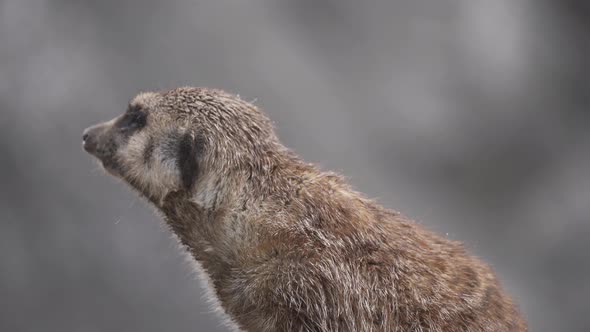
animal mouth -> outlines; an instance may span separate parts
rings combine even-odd
[[[98,158],[99,157],[98,153],[99,147],[99,137],[101,132],[103,131],[102,126],[98,125],[94,125],[85,129],[83,132],[82,141],[82,146],[85,151],[90,154]]]
[[[104,139],[104,128],[100,125],[95,125],[84,130],[82,138],[82,148],[89,154],[96,158],[99,163],[106,171],[112,175],[118,176],[121,170],[118,161],[117,163],[112,152],[113,147],[109,146],[113,142],[102,142]]]

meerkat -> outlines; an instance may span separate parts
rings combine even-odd
[[[269,119],[253,105],[223,91],[204,88],[183,87],[167,91],[142,93],[131,101],[125,113],[107,122],[87,128],[83,135],[83,149],[98,159],[107,172],[127,183],[160,211],[166,223],[185,249],[208,276],[212,292],[236,329],[247,331],[527,331],[526,323],[490,268],[478,259],[468,254],[460,243],[438,236],[393,210],[387,209],[353,190],[339,174],[323,171],[305,162],[280,142]]]

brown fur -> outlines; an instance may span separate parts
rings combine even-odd
[[[300,159],[279,142],[269,120],[252,105],[222,91],[199,88],[180,88],[166,92],[141,94],[131,102],[131,107],[147,114],[147,123],[140,129],[120,128],[123,116],[87,130],[85,148],[100,159],[109,172],[125,181],[147,198],[162,212],[168,225],[210,278],[212,289],[223,309],[239,329],[253,331],[527,331],[524,321],[488,266],[466,253],[461,244],[436,235],[393,211],[386,209],[351,189],[339,175],[321,171]]]

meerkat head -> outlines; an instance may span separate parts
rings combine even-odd
[[[250,104],[234,96],[218,90],[185,87],[168,91],[142,93],[133,98],[125,112],[112,120],[89,127],[83,132],[83,148],[99,160],[108,173],[125,181],[153,202],[163,199],[168,192],[183,190],[193,193],[197,190],[202,178],[213,178],[220,179],[232,172],[266,167],[263,162],[269,159],[268,155],[281,150],[281,146],[267,117]]]

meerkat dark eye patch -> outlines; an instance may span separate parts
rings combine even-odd
[[[146,124],[147,120],[147,114],[142,111],[140,107],[136,105],[132,106],[130,105],[128,109],[122,117],[117,121],[116,126],[124,132],[131,133],[136,130],[143,128]]]
[[[141,106],[137,104],[130,104],[127,109],[127,111],[128,113],[139,112],[141,111]]]
[[[183,134],[179,141],[177,160],[177,165],[180,171],[183,188],[188,191],[192,188],[199,174],[199,159],[203,152],[205,145],[204,139],[198,135],[194,138],[188,134]]]

